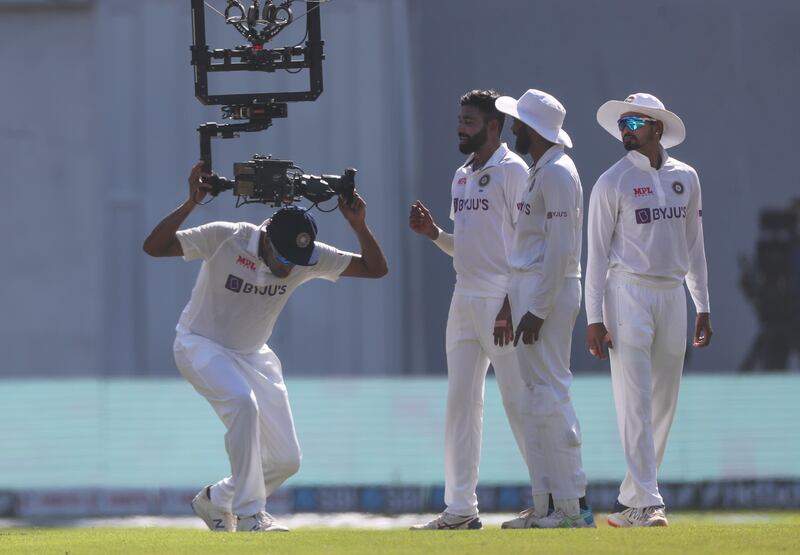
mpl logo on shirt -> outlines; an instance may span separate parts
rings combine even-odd
[[[462,177],[458,179],[457,184],[458,185],[466,185],[467,181],[466,177]]]
[[[237,259],[237,264],[254,271],[256,270],[256,263],[253,261],[243,256],[239,255]]]
[[[250,293],[260,295],[265,295],[272,296],[285,294],[286,290],[286,285],[265,285],[260,287],[245,281],[237,276],[230,274],[227,279],[225,284],[225,288],[236,293]]]
[[[634,187],[633,190],[635,198],[637,198],[654,195],[654,193],[650,187],[646,187]]]
[[[637,209],[635,212],[636,224],[648,224],[657,221],[676,219],[685,219],[687,215],[687,206],[677,206],[679,207],[649,208]]]

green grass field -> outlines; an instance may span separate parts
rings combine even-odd
[[[404,530],[372,530],[299,528],[289,533],[251,534],[217,534],[206,531],[164,528],[134,529],[88,529],[36,528],[0,530],[0,553],[77,555],[136,554],[221,554],[242,555],[272,553],[289,554],[429,554],[480,555],[508,553],[567,554],[635,554],[639,555],[712,553],[736,555],[778,553],[800,553],[800,513],[776,512],[772,513],[725,513],[715,517],[706,513],[673,515],[669,528],[620,530],[607,527],[602,520],[597,530],[503,530],[488,527],[478,531],[444,532],[412,532]]]

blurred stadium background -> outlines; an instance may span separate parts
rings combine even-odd
[[[445,392],[444,328],[454,276],[449,258],[406,229],[407,207],[419,197],[446,223],[451,173],[462,160],[454,139],[459,96],[468,89],[490,87],[516,97],[532,86],[551,92],[563,101],[587,200],[595,178],[622,155],[620,147],[594,122],[599,104],[640,90],[655,93],[688,124],[688,140],[670,152],[698,168],[704,189],[704,219],[715,337],[709,350],[689,352],[679,410],[661,475],[670,508],[800,508],[800,315],[800,194],[792,164],[796,139],[800,4],[792,0],[695,0],[522,2],[507,0],[334,0],[322,6],[325,92],[316,103],[296,104],[269,131],[214,145],[216,171],[231,176],[231,163],[259,152],[293,160],[312,173],[335,173],[356,166],[371,226],[387,251],[391,274],[378,282],[311,283],[291,299],[270,342],[283,364],[304,456],[303,467],[271,501],[272,512],[434,512],[442,506],[442,441]],[[0,101],[7,111],[0,124],[0,232],[3,236],[0,335],[0,516],[186,515],[190,498],[201,486],[227,474],[221,425],[206,404],[177,374],[171,354],[174,327],[199,267],[176,260],[150,260],[140,251],[143,238],[186,194],[186,175],[199,155],[196,126],[220,119],[218,109],[202,107],[193,97],[188,0],[0,0]],[[574,401],[583,427],[590,502],[602,510],[610,508],[624,470],[606,364],[591,360],[583,350],[583,314],[573,337]],[[526,503],[526,473],[504,420],[496,386],[488,381],[480,497],[482,511],[516,511]],[[233,208],[233,197],[224,195],[193,214],[187,226],[218,219],[260,221],[270,214],[264,207]],[[296,75],[249,75],[211,86],[274,90],[293,85]],[[322,240],[346,248],[357,248],[346,225],[336,213],[319,216]],[[238,45],[239,37],[220,20],[208,43],[218,47]],[[300,39],[286,32],[275,45],[292,44]]]

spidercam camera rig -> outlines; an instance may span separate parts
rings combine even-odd
[[[325,0],[285,0],[281,2],[250,0],[250,6],[239,0],[228,0],[224,12],[218,11],[205,0],[191,0],[193,38],[191,63],[194,67],[195,96],[203,105],[221,105],[222,117],[237,123],[208,122],[199,126],[200,152],[206,171],[212,172],[211,138],[236,138],[242,132],[256,132],[268,129],[274,118],[288,117],[288,102],[315,101],[323,91],[322,63],[324,56],[320,19],[320,6]],[[307,175],[291,161],[273,159],[269,156],[255,155],[249,162],[234,163],[234,180],[215,176],[209,181],[212,196],[217,196],[221,191],[232,189],[237,197],[237,206],[250,203],[271,204],[276,207],[291,203],[304,197],[316,204],[340,194],[352,200],[355,187],[355,169],[347,169],[342,176],[331,175],[319,176]],[[209,92],[208,73],[227,72],[274,72],[280,70],[296,73],[308,69],[308,90],[231,94],[213,94]],[[219,13],[248,43],[232,48],[210,49],[206,42],[205,6]],[[305,36],[297,45],[273,48],[265,46],[282,31],[302,18],[306,20]],[[297,18],[292,9],[294,1],[304,1],[307,10]]]

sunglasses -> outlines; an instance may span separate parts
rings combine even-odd
[[[272,249],[272,253],[275,259],[280,263],[284,265],[294,265],[294,263],[279,254],[279,253],[275,247],[270,240],[270,242]]]
[[[619,119],[617,123],[620,131],[624,130],[625,127],[632,131],[635,131],[640,128],[645,126],[649,122],[656,122],[657,120],[650,118],[641,117],[637,116],[627,116]]]

